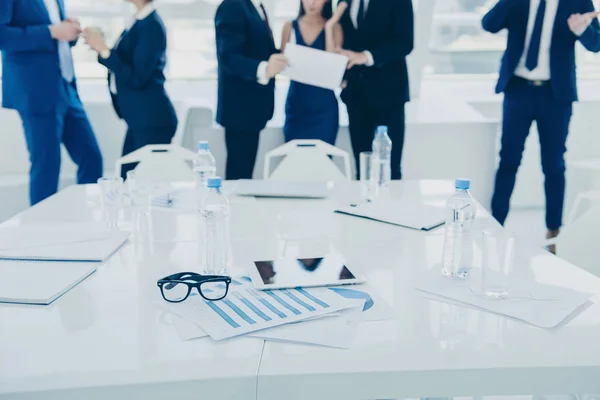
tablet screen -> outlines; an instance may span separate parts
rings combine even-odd
[[[254,263],[260,277],[265,285],[270,285],[277,287],[314,286],[323,285],[333,285],[337,283],[342,284],[346,281],[357,279],[353,273],[347,268],[341,255],[335,254],[331,254],[324,257],[316,258],[285,258],[277,260],[262,261],[258,261]]]

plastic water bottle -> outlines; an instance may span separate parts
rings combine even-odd
[[[380,193],[382,189],[387,188],[391,178],[391,158],[392,142],[388,135],[388,128],[384,126],[379,126],[376,130],[372,146],[372,154],[371,177],[373,192],[373,197],[377,197]]]
[[[198,150],[193,163],[193,170],[195,174],[196,182],[196,199],[199,206],[201,201],[208,191],[207,184],[209,178],[215,177],[216,173],[216,163],[215,159],[211,153],[209,147],[208,142],[204,141],[200,141],[198,144]]]
[[[230,259],[230,245],[229,226],[230,204],[227,198],[221,191],[222,179],[218,177],[208,178],[208,192],[202,200],[201,206],[202,210],[201,212],[204,228],[204,251],[205,255],[204,272],[207,274],[214,274],[219,275],[226,274]]]
[[[455,185],[456,191],[448,200],[446,204],[447,212],[447,217],[445,227],[445,237],[442,260],[442,271],[444,275],[455,278],[463,279],[467,277],[472,267],[472,252],[473,242],[471,232],[471,226],[476,214],[476,205],[469,192],[471,182],[467,179],[457,179]]]

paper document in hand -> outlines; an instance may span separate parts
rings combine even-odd
[[[288,77],[293,81],[298,82],[322,88],[334,90],[340,87],[345,73],[348,60],[346,56],[289,43],[285,48],[285,55],[288,60],[288,66],[281,74]]]
[[[330,291],[314,295],[311,289],[302,289],[263,291],[258,291],[246,286],[232,289],[225,299],[213,302],[207,301],[198,296],[192,296],[182,303],[183,307],[194,308],[195,322],[215,340],[221,340],[238,336],[265,329],[301,321],[319,316],[336,312],[354,307],[356,303],[348,300]]]

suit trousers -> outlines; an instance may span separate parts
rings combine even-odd
[[[359,164],[360,152],[372,151],[372,143],[377,126],[388,126],[388,134],[392,142],[391,167],[391,178],[397,180],[402,178],[401,163],[404,144],[405,130],[405,111],[404,104],[385,109],[375,108],[366,103],[355,102],[347,105],[349,120],[349,127],[352,146],[357,168],[357,179],[359,175]]]
[[[122,155],[125,156],[148,145],[157,144],[170,144],[172,139],[176,132],[177,126],[166,126],[164,127],[129,128],[128,129],[124,141]],[[137,165],[137,163],[131,163],[129,164],[124,164],[121,169],[121,176],[125,181],[127,172],[133,170]]]
[[[523,79],[514,77],[507,87],[503,107],[503,121],[500,160],[495,182],[495,187],[492,203],[492,215],[503,225],[509,212],[510,200],[513,191],[525,144],[532,122],[536,122],[539,134],[542,170],[545,176],[546,224],[549,230],[560,229],[562,222],[565,188],[565,165],[564,156],[572,111],[572,102],[555,100],[551,85],[536,86]]]
[[[69,155],[78,167],[77,176],[77,184],[83,184],[96,183],[103,173],[103,166],[101,153],[92,128],[77,92],[75,85],[61,80],[58,99],[55,109],[48,113],[41,114],[27,113],[20,113],[30,158],[30,201],[32,205],[36,204],[57,192],[58,188],[61,163],[61,143],[64,145]],[[43,94],[30,93],[34,96],[43,96]]]
[[[227,151],[226,172],[226,180],[252,179],[259,144],[260,132],[252,131],[243,131],[235,129],[225,128],[225,139]]]

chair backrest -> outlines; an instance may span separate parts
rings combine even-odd
[[[159,182],[189,181],[194,179],[194,175],[189,163],[194,160],[196,154],[192,151],[176,145],[148,145],[117,160],[115,164],[115,176],[120,176],[121,166],[130,163],[139,163],[135,169],[137,176],[143,178]]]
[[[324,142],[319,140],[293,140],[267,153],[265,157],[264,175],[264,179],[295,181],[343,181],[351,179],[350,159],[348,153]],[[284,157],[278,166],[271,173],[271,163],[275,157]],[[339,157],[343,159],[344,171],[340,170],[331,157]]]
[[[556,241],[557,256],[587,271],[596,276],[600,277],[600,253],[596,247],[600,236],[600,205],[591,209],[579,218],[563,228],[559,236]]]

